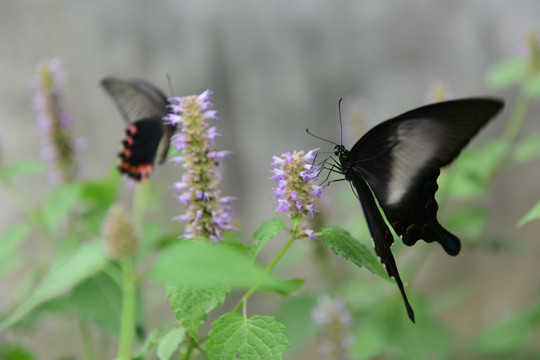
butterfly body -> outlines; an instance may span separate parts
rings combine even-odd
[[[119,154],[120,162],[118,166],[119,171],[136,181],[145,181],[152,173],[155,161],[161,164],[166,160],[170,139],[176,129],[175,125],[165,124],[162,119],[167,113],[168,101],[161,91],[148,82],[140,80],[132,80],[126,81],[110,77],[102,80],[101,84],[113,99],[127,124],[126,135],[122,143],[123,147]]]
[[[459,239],[444,228],[437,220],[438,205],[435,198],[435,194],[438,188],[437,181],[441,168],[452,162],[475,134],[503,108],[503,101],[481,97],[443,102],[425,106],[412,110],[378,125],[365,134],[349,151],[342,145],[336,145],[334,151],[339,160],[339,170],[353,186],[362,206],[367,223],[375,244],[375,250],[384,265],[389,275],[395,279],[404,300],[410,318],[414,323],[414,313],[407,299],[394,258],[390,249],[393,242],[393,236],[377,206],[378,203],[390,225],[406,245],[412,246],[420,239],[430,242],[438,241],[449,255],[457,255],[461,247]]]

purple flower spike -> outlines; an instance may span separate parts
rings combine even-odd
[[[313,153],[319,149],[313,149],[308,152],[301,151],[292,153],[288,152],[283,153],[281,157],[273,156],[272,169],[272,177],[279,185],[272,189],[279,204],[275,211],[287,212],[290,218],[298,217],[305,219],[309,216],[311,219],[316,211],[314,203],[315,199],[321,195],[323,187],[315,184],[319,170],[319,166],[312,164],[314,157]],[[302,222],[298,231],[299,236],[303,237],[307,236],[311,239],[315,238],[314,231],[310,229]]]
[[[40,63],[34,76],[31,81],[31,86],[37,91],[33,103],[35,108],[38,112],[38,124],[42,145],[41,156],[43,160],[51,163],[52,172],[49,177],[51,181],[55,183],[73,180],[78,172],[78,165],[76,161],[76,152],[80,150],[81,140],[73,137],[73,117],[63,109],[63,102],[62,86],[66,79],[66,75],[59,60],[54,59]]]
[[[178,192],[177,198],[179,202],[186,205],[186,213],[174,219],[186,223],[184,231],[184,238],[189,239],[201,237],[208,238],[215,242],[223,241],[223,230],[234,230],[232,223],[232,208],[229,203],[236,198],[229,196],[221,196],[219,185],[221,178],[218,168],[218,161],[224,158],[232,152],[228,151],[217,151],[214,146],[215,140],[220,134],[215,126],[210,127],[204,120],[217,120],[217,112],[213,109],[213,105],[210,101],[211,91],[207,90],[199,95],[169,98],[171,113],[162,119],[166,122],[175,122],[180,123],[181,132],[171,138],[171,146],[183,154],[172,159],[176,164],[182,163],[185,172],[181,181],[173,184],[173,188]]]
[[[322,326],[322,330],[319,341],[319,351],[324,358],[339,359],[349,359],[348,349],[352,343],[353,338],[350,329],[352,325],[352,317],[343,300],[330,298],[328,295],[324,295],[319,298],[317,306],[311,312],[313,322]]]

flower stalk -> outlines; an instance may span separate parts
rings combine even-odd
[[[167,124],[180,124],[180,133],[175,135],[171,139],[171,145],[180,154],[170,160],[178,164],[182,164],[185,172],[180,181],[173,184],[174,189],[178,192],[177,198],[180,203],[186,205],[186,212],[174,219],[186,223],[183,236],[185,239],[205,238],[215,242],[223,241],[223,231],[233,230],[231,201],[235,199],[230,196],[222,196],[219,187],[221,180],[221,175],[219,171],[219,161],[225,158],[230,152],[226,151],[216,151],[215,146],[215,140],[220,134],[217,127],[208,125],[208,120],[218,120],[217,112],[212,109],[213,105],[210,101],[211,92],[208,90],[197,96],[175,97],[169,99],[171,112],[163,118]]]
[[[118,356],[118,360],[130,360],[131,354],[135,330],[135,322],[137,291],[138,283],[133,259],[137,252],[138,248],[138,235],[132,219],[127,209],[122,204],[113,204],[110,208],[107,216],[102,226],[102,234],[108,255],[112,259],[118,260],[121,266],[122,276],[122,287],[123,291]]]
[[[42,135],[42,143],[41,158],[51,164],[50,180],[54,183],[73,181],[77,175],[78,167],[76,156],[80,141],[73,136],[73,117],[63,107],[63,99],[62,86],[67,78],[59,59],[53,59],[40,63],[31,84],[36,90],[34,101],[34,107],[38,112],[38,127]]]
[[[297,233],[295,234],[298,238],[307,237],[314,239],[314,230],[309,227],[307,219],[312,218],[315,212],[315,199],[320,197],[324,189],[322,186],[316,184],[319,166],[313,164],[315,159],[314,152],[319,149],[313,149],[306,153],[304,151],[286,152],[279,157],[273,155],[273,162],[271,163],[273,176],[272,177],[278,184],[273,190],[278,203],[277,211],[286,212],[289,218],[294,219],[298,219],[299,225],[296,229]]]

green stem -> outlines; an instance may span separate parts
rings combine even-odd
[[[296,238],[297,226],[296,224],[292,232],[291,231],[291,236],[286,244],[278,254],[268,266],[265,271],[265,273],[269,273],[275,266],[284,255],[290,247]],[[252,286],[248,291],[236,305],[232,312],[236,312],[239,310],[243,303],[247,303],[247,301],[252,294],[259,288],[259,284],[255,284],[257,285]]]
[[[192,351],[194,347],[194,345],[192,344],[190,344],[187,349],[185,353],[183,358],[184,360],[188,360],[190,358]]]
[[[123,273],[123,296],[121,320],[120,339],[118,355],[118,360],[129,360],[131,357],[131,350],[135,332],[136,294],[137,283],[132,258],[122,258],[121,262]]]
[[[503,134],[503,137],[507,142],[510,146],[514,142],[518,134],[526,115],[531,98],[526,92],[522,89],[518,98],[517,103],[514,108]]]
[[[146,210],[150,193],[150,187],[149,182],[145,182],[137,185],[137,188],[134,194],[132,206],[132,215],[134,222],[137,226],[141,226],[144,220],[144,217]]]
[[[88,326],[87,326],[80,321],[79,322],[79,330],[81,334],[81,336],[83,347],[84,354],[83,357],[84,360],[92,360],[96,358],[94,351],[93,352],[94,347],[92,343],[91,335]]]
[[[291,235],[288,241],[282,249],[264,271],[268,274],[272,270],[287,251],[289,249],[296,238],[296,235],[299,224],[299,220],[293,222],[293,230],[291,231],[289,230]],[[245,295],[239,301],[231,312],[237,312],[243,306],[243,313],[245,318],[247,311],[247,301],[252,294],[258,289],[259,285],[258,284],[251,287]],[[204,343],[204,342],[209,339],[208,333],[198,341],[198,344]]]

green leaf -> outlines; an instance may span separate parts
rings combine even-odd
[[[197,337],[198,331],[203,321],[207,319],[207,314],[219,304],[223,303],[226,295],[229,291],[229,287],[219,284],[212,287],[205,288],[189,286],[174,286],[168,287],[166,295],[169,300],[171,307],[180,323],[187,329],[193,338]]]
[[[16,345],[7,343],[6,344],[4,339],[0,347],[0,359],[5,360],[34,360],[35,358],[32,353],[31,353],[26,349],[21,346]]]
[[[182,342],[185,336],[186,332],[186,328],[173,328],[163,336],[158,345],[157,350],[157,355],[160,360],[169,360]]]
[[[250,244],[248,249],[249,253],[255,257],[261,250],[268,241],[278,235],[280,231],[286,228],[282,219],[280,218],[273,218],[263,223],[255,233],[254,233],[251,244]]]
[[[40,216],[45,225],[51,230],[55,231],[62,221],[70,212],[80,197],[81,193],[81,186],[78,184],[72,183],[57,187],[50,193],[40,210]]]
[[[535,133],[528,136],[517,144],[514,150],[513,157],[514,161],[519,162],[525,162],[540,157],[540,133]]]
[[[81,199],[84,205],[81,212],[81,225],[85,227],[82,231],[87,234],[99,236],[100,235],[101,225],[104,217],[111,204],[116,200],[119,181],[120,177],[116,168],[107,179],[99,180],[92,180],[81,183]]]
[[[524,88],[524,92],[528,95],[532,97],[536,97],[540,96],[540,72],[538,73],[537,73],[526,81]]]
[[[351,332],[355,335],[350,348],[350,354],[352,359],[370,359],[374,358],[414,360],[418,359],[441,360],[449,359],[452,351],[452,338],[445,327],[435,321],[425,313],[429,306],[415,297],[416,308],[420,311],[417,312],[417,324],[412,324],[407,317],[403,316],[403,305],[401,299],[396,298],[390,303],[385,302],[377,304],[371,309],[366,309],[366,312],[354,318],[354,328]]]
[[[500,90],[520,83],[525,79],[527,72],[527,64],[525,60],[521,58],[513,58],[502,62],[494,66],[488,71],[487,80],[488,85],[494,89]]]
[[[116,168],[108,177],[102,180],[91,180],[82,182],[82,190],[81,198],[88,202],[97,203],[108,205],[115,201],[117,194],[118,185],[121,178]]]
[[[348,231],[337,227],[329,227],[322,230],[324,243],[336,254],[341,256],[346,259],[351,261],[359,267],[365,267],[370,271],[388,280],[388,276],[377,257],[368,248],[352,237]]]
[[[283,296],[287,296],[294,292],[298,290],[304,285],[305,281],[304,279],[292,279],[288,280],[280,280],[278,285],[272,283],[268,284],[263,284],[259,286],[259,290],[263,291],[274,292],[279,294]]]
[[[96,325],[102,331],[107,334],[114,335],[118,334],[120,327],[120,320],[122,297],[122,288],[108,276],[101,272],[79,283],[72,291],[68,298],[70,308],[74,310],[77,314],[79,319],[84,322]]]
[[[31,227],[27,222],[15,224],[7,228],[0,237],[0,278],[6,275],[11,271],[15,269],[18,265],[22,263],[22,257],[18,249],[23,240],[30,234]]]
[[[383,327],[375,321],[371,321],[372,323],[367,326],[365,326],[368,322],[364,320],[361,326],[357,327],[355,336],[350,351],[354,358],[363,359],[368,359],[377,358],[377,354],[381,358],[385,358],[385,351],[388,346],[387,334],[385,332]]]
[[[284,334],[290,343],[288,354],[294,354],[294,352],[300,350],[309,341],[314,338],[317,332],[317,326],[314,325],[311,315],[312,309],[316,306],[317,302],[316,296],[312,294],[303,294],[288,299],[281,305],[276,314],[276,319],[282,323],[285,327]]]
[[[2,166],[0,166],[0,178],[5,181],[13,181],[15,178],[40,174],[41,174],[45,171],[45,167],[42,162],[33,160],[23,160],[15,163]]]
[[[140,360],[146,359],[149,352],[149,351],[159,343],[159,340],[163,334],[163,330],[160,328],[158,328],[149,333],[135,358],[135,359]]]
[[[209,334],[210,340],[207,345],[209,359],[216,360],[222,359],[225,360],[235,359],[252,360],[273,360],[282,359],[282,354],[289,346],[287,339],[284,335],[284,325],[280,323],[272,317],[257,315],[247,319],[237,313],[228,313],[216,320],[212,325],[212,329]]]
[[[532,221],[540,218],[540,201],[533,206],[533,207],[527,214],[518,221],[518,227],[520,227]]]
[[[52,265],[48,273],[38,285],[34,291],[14,312],[0,322],[0,330],[5,329],[15,324],[20,320],[34,308],[42,303],[65,293],[82,281],[98,271],[107,263],[107,258],[102,243],[98,242],[91,242],[83,245],[71,256]]]
[[[540,324],[540,307],[538,305],[522,309],[491,326],[476,339],[473,344],[473,348],[479,352],[493,355],[497,355],[502,358],[512,358],[512,354],[524,353],[527,344],[531,339]]]
[[[166,285],[199,287],[203,288],[220,284],[247,289],[255,285],[263,286],[276,292],[289,291],[291,284],[287,282],[282,282],[276,279],[254,263],[250,257],[244,253],[236,250],[227,244],[220,243],[216,244],[204,242],[183,241],[177,243],[164,248],[150,272],[152,278]]]

